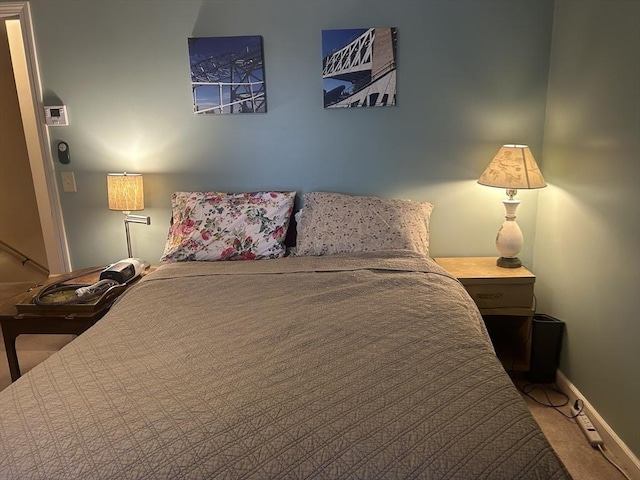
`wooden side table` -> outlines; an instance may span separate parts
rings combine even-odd
[[[496,257],[450,257],[434,259],[438,264],[459,279],[480,310],[497,353],[505,368],[511,370],[528,371],[530,366],[531,336],[532,321],[534,314],[534,291],[535,275],[524,267],[512,268],[504,268],[496,266]]]
[[[16,338],[22,334],[69,334],[80,335],[92,326],[107,313],[109,309],[118,296],[128,287],[124,285],[115,287],[99,300],[91,304],[79,305],[62,305],[42,307],[33,304],[33,300],[38,293],[52,283],[60,282],[66,279],[69,283],[92,284],[99,280],[100,272],[106,267],[95,267],[51,278],[40,287],[32,289],[29,293],[14,297],[11,302],[0,309],[0,322],[12,381],[17,380],[21,375],[15,344]]]
[[[70,334],[79,335],[95,324],[108,310],[108,306],[89,315],[80,315],[75,313],[55,315],[51,314],[33,315],[19,314],[14,306],[10,306],[0,311],[0,322],[12,381],[17,380],[21,375],[15,344],[16,338],[22,334]],[[14,300],[19,301],[20,296]]]

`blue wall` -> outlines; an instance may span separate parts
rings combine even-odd
[[[436,206],[432,216],[431,251],[433,256],[495,255],[494,238],[503,216],[502,191],[477,185],[475,181],[502,143],[529,143],[551,187],[540,191],[521,191],[518,218],[526,239],[521,257],[531,266],[534,244],[537,293],[541,310],[567,321],[567,337],[561,368],[638,456],[640,446],[637,408],[640,396],[638,337],[638,160],[638,3],[621,1],[557,2],[550,0],[97,0],[30,0],[45,98],[49,104],[66,103],[72,125],[50,130],[52,145],[63,139],[71,146],[72,164],[56,164],[57,174],[68,169],[76,174],[78,193],[60,193],[73,268],[111,262],[126,255],[122,216],[107,209],[105,174],[120,171],[144,173],[150,227],[132,225],[134,254],[155,263],[161,255],[170,216],[169,194],[176,190],[216,190],[241,191],[264,189],[326,190],[432,201]],[[322,109],[321,30],[376,26],[398,27],[398,106],[378,109],[330,110]],[[197,117],[192,112],[187,40],[190,36],[263,35],[269,108],[267,114]]]
[[[539,210],[535,251],[536,290],[541,310],[566,321],[566,339],[560,368],[587,398],[636,456],[640,456],[640,238],[640,65],[640,2],[614,1],[588,2],[563,2],[557,2],[555,11],[545,138],[544,142],[545,176],[550,186],[540,193]]]
[[[502,190],[478,186],[475,181],[502,143],[528,143],[543,169],[542,146],[553,11],[553,1],[295,0],[133,1],[32,0],[32,11],[45,100],[50,104],[61,102],[68,106],[71,126],[50,129],[52,146],[62,139],[70,144],[72,164],[56,166],[57,171],[75,171],[78,193],[60,193],[73,268],[111,262],[126,255],[121,214],[107,210],[105,173],[123,171],[145,173],[146,213],[152,217],[151,227],[131,225],[134,254],[156,263],[162,252],[170,215],[170,193],[176,190],[211,190],[242,191],[264,189],[323,190],[430,201],[436,205],[432,218],[431,255],[495,255],[494,236],[503,219]],[[321,31],[325,29],[386,26],[398,27],[398,106],[374,109],[326,110],[322,108]],[[267,114],[199,117],[192,113],[187,40],[190,36],[263,35],[268,102]],[[524,261],[531,263],[538,191],[521,191],[519,221],[525,236]]]

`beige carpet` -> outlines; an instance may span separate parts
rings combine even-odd
[[[555,450],[575,480],[612,480],[625,478],[610,464],[606,461],[600,452],[590,447],[576,423],[566,418],[552,408],[542,406],[523,394],[524,400]],[[21,372],[25,373],[73,340],[74,336],[70,335],[20,335],[16,343]],[[7,298],[11,298],[16,292],[25,292],[29,285],[24,283],[10,285],[0,283],[0,304],[5,303]],[[4,341],[0,345],[0,390],[11,384],[4,346]],[[527,382],[523,376],[514,376],[514,382],[521,385]],[[547,402],[542,391],[534,391],[535,398]],[[558,404],[562,399],[558,396],[551,396],[552,403]],[[561,408],[568,415],[569,406]]]
[[[623,475],[604,458],[600,451],[590,446],[579,427],[574,420],[565,417],[555,409],[541,405],[523,393],[524,400],[554,449],[565,465],[575,480],[607,480],[626,479]],[[538,402],[549,403],[545,391],[549,396],[552,404],[559,405],[563,403],[563,397],[549,389],[541,390],[543,388],[534,390],[530,393]],[[516,384],[522,386],[528,383],[523,375],[514,375],[513,379]],[[570,413],[570,405],[557,408],[569,416]],[[617,464],[621,463],[608,451],[607,452]]]

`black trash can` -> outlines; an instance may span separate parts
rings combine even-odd
[[[556,379],[556,371],[559,366],[564,327],[564,322],[548,315],[540,314],[535,314],[533,318],[531,348],[530,369],[528,373],[528,377],[531,382],[538,383],[553,383]]]

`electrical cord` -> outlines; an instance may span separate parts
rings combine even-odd
[[[572,415],[565,414],[560,408],[566,406],[569,402],[569,397],[555,384],[526,384],[521,387],[516,381],[517,388],[524,394],[540,405],[553,408],[560,414],[569,419],[574,419],[580,415],[584,409],[584,402],[580,398],[575,400],[574,407],[577,411]],[[611,459],[604,449],[602,445],[597,445],[597,447],[606,460],[616,468],[627,480],[631,479],[622,468]],[[549,390],[558,394],[564,399],[559,403],[554,403],[549,396]],[[546,401],[542,401],[536,398],[531,393],[540,388],[544,394]]]
[[[602,445],[597,445],[597,447],[608,462],[614,466],[627,480],[631,480],[631,477],[617,464],[610,458],[602,447]]]
[[[574,419],[583,411],[584,407],[582,400],[578,399],[579,405],[578,412],[574,415],[568,415],[559,409],[569,404],[569,397],[555,384],[539,384],[526,384],[522,386],[516,384],[519,390],[528,397],[537,403],[543,406],[552,408],[565,417],[569,419]],[[537,390],[541,390],[545,397],[546,401],[539,400],[531,393]],[[549,390],[560,396],[562,400],[556,404],[549,395]]]
[[[76,278],[100,271],[104,269],[103,267],[88,271],[84,271],[76,275],[68,277],[44,287],[33,299],[34,303],[41,306],[51,306],[77,304],[81,304],[89,302],[94,299],[101,296],[112,287],[119,283],[109,279],[101,280],[94,284],[68,284],[67,282]],[[52,297],[52,295],[68,292],[72,290],[75,294],[71,297],[64,295],[57,299]]]

